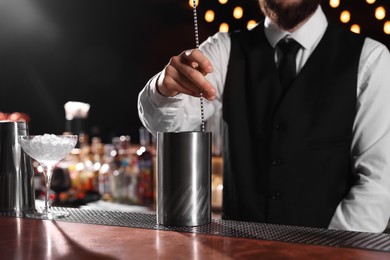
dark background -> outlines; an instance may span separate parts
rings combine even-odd
[[[138,118],[137,105],[137,96],[149,78],[162,69],[172,55],[178,54],[183,50],[195,47],[192,11],[187,0],[144,0],[140,1],[120,0],[1,0],[0,5],[0,112],[23,112],[30,115],[30,134],[51,133],[59,134],[65,131],[65,121],[64,104],[68,101],[82,101],[91,105],[88,121],[90,134],[102,137],[104,142],[109,142],[112,137],[125,134],[132,137],[133,142],[138,142],[138,129],[141,124]],[[231,0],[223,6],[216,0],[201,0],[198,9],[198,18],[201,41],[218,31],[220,22],[229,22],[231,30],[245,27],[249,18],[258,21],[262,18],[256,0],[243,1]],[[377,21],[373,15],[376,6],[383,5],[390,12],[388,0],[379,0],[373,5],[367,5],[364,0],[341,0],[341,6],[336,9],[328,8],[328,1],[323,1],[324,10],[330,20],[338,23],[339,15],[342,10],[349,9],[352,14],[351,23],[360,23],[363,33],[390,46],[390,36],[383,33],[383,21]],[[244,6],[244,17],[240,20],[231,19],[231,13],[235,5]],[[213,9],[216,13],[216,21],[208,24],[202,19],[207,9]],[[385,20],[390,19],[388,14]]]

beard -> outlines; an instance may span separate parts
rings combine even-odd
[[[321,2],[321,0],[300,0],[293,3],[287,4],[284,3],[283,0],[259,0],[260,7],[264,15],[267,16],[276,24],[282,29],[286,30],[290,30],[294,28],[302,22],[312,14],[314,13],[318,6]]]

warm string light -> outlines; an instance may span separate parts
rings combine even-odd
[[[210,23],[214,21],[215,17],[215,14],[213,10],[208,10],[207,12],[206,10],[205,16],[205,20]]]
[[[384,33],[390,35],[390,19],[388,22],[387,20],[384,24],[384,28],[383,29]]]
[[[343,23],[348,23],[350,21],[351,17],[351,15],[349,11],[345,10],[346,11],[342,11],[340,15],[340,21]]]
[[[357,34],[360,34],[360,26],[357,24],[353,24],[350,29],[351,31]]]
[[[257,23],[255,20],[252,20],[248,21],[247,25],[247,29],[251,29],[255,27]]]
[[[220,32],[229,32],[229,25],[226,23],[221,23],[219,29]]]
[[[386,16],[386,11],[384,7],[382,6],[380,6],[376,8],[375,13],[375,17],[379,20],[383,20]]]
[[[340,3],[340,0],[330,0],[329,3],[329,4],[332,8],[336,8],[339,7]]]
[[[386,11],[385,7],[381,6],[379,6],[375,8],[375,10],[374,15],[377,20],[382,20],[386,18]],[[351,13],[347,10],[345,10],[340,13],[340,21],[345,24],[350,22],[351,20]],[[329,0],[329,6],[333,8],[338,8],[340,5],[340,0]],[[355,33],[360,33],[361,29],[359,25],[358,24],[355,24],[351,25],[350,30]],[[389,34],[390,34],[390,21],[386,21],[384,24],[383,29],[384,33]],[[371,5],[377,2],[375,1],[377,0],[366,0],[366,3]]]
[[[377,20],[384,20],[387,14],[385,6],[377,6],[375,9],[374,15]],[[343,10],[340,14],[340,21],[345,24],[351,23],[352,13],[348,10]],[[209,23],[215,22],[217,16],[215,10],[207,10],[204,15],[204,20]],[[244,8],[240,6],[236,6],[233,10],[233,18],[238,19],[242,19],[244,16]],[[228,22],[222,22],[219,26],[219,32],[228,32],[230,28]],[[329,6],[334,9],[339,8],[341,4],[341,0],[329,0]],[[350,26],[350,30],[356,33],[361,33],[361,27],[357,24],[353,24]],[[383,29],[384,33],[389,34],[390,28],[390,21],[386,21],[383,25]],[[254,20],[248,20],[246,26],[249,29],[253,28],[258,23]],[[189,0],[189,4],[192,8],[194,1],[197,7],[199,4],[199,0],[193,0]],[[377,0],[365,0],[366,3],[370,5],[377,3]],[[218,0],[219,4],[225,5],[230,1],[226,0]]]
[[[244,12],[242,7],[240,6],[238,6],[234,8],[233,13],[233,17],[236,19],[241,19],[243,16],[243,12]]]
[[[237,19],[238,20],[243,18],[244,14],[244,8],[241,6],[236,6],[233,10],[232,14],[233,18]],[[216,15],[215,11],[210,9],[204,13],[204,19],[206,22],[211,23],[215,21]],[[222,32],[229,32],[230,27],[228,23],[226,22],[222,22],[219,27],[219,31]],[[247,28],[249,29],[254,27],[257,23],[255,20],[251,20],[247,22]],[[189,5],[192,9],[194,6],[194,2],[196,8],[199,4],[199,0],[189,0]],[[228,0],[218,0],[218,2],[222,5],[228,4]]]
[[[199,4],[199,0],[194,0],[196,1],[192,0],[189,0],[189,5],[192,9],[194,7],[194,3],[195,3],[195,7],[197,7]]]

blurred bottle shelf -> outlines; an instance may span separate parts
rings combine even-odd
[[[106,208],[118,207],[124,210],[129,209],[133,210],[142,208],[151,209],[155,208],[156,202],[156,162],[155,147],[151,145],[147,147],[137,144],[130,144],[130,139],[125,137],[114,140],[112,144],[102,144],[98,139],[94,139],[90,145],[82,145],[57,165],[52,178],[52,206],[81,207],[85,206]],[[222,204],[222,192],[223,188],[222,181],[222,156],[212,156],[212,208],[215,215],[220,212]],[[43,182],[38,164],[36,164],[36,172],[35,179],[36,195],[38,199],[42,198]],[[146,151],[151,155],[145,157]]]

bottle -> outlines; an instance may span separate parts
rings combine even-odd
[[[101,168],[104,163],[104,146],[100,138],[98,137],[93,137],[91,141],[91,146],[92,160],[93,166],[92,185],[92,191],[99,193],[99,173]]]
[[[137,186],[136,193],[137,191],[138,204],[146,206],[150,206],[154,204],[154,182],[153,161],[153,157],[150,151],[150,133],[143,127],[139,128],[140,140],[140,147],[137,152],[138,158],[137,156],[138,171],[137,182]]]
[[[110,179],[113,173],[112,170],[112,163],[114,159],[112,155],[112,151],[114,151],[113,145],[109,144],[105,144],[104,147],[103,161],[98,174],[98,187],[99,193],[103,201],[112,201],[112,197]]]
[[[113,159],[111,163],[112,173],[110,176],[110,187],[113,201],[121,203],[129,204],[129,182],[130,180],[128,172],[128,167],[130,164],[130,136],[122,136],[120,137],[114,137],[112,142],[114,148],[112,152]]]

